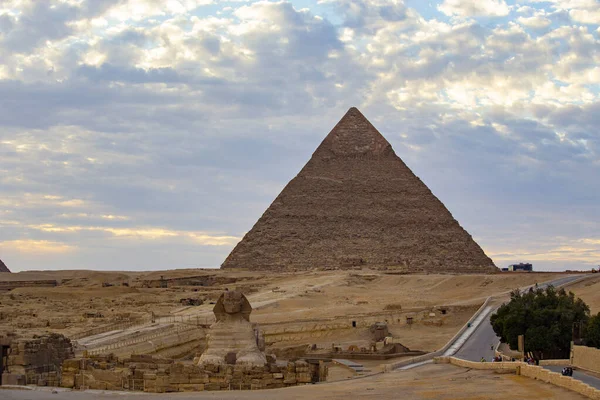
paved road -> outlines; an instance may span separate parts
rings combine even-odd
[[[589,375],[582,371],[578,370],[573,370],[573,378],[581,381],[595,388],[600,389],[600,378],[590,375]],[[561,372],[564,366],[544,366],[544,368],[548,369],[554,372]]]
[[[495,309],[488,314],[485,321],[481,323],[460,349],[454,356],[463,359],[473,361],[480,361],[483,356],[487,361],[491,361],[494,355],[494,351],[493,349],[499,341],[499,339],[493,330],[489,317]]]
[[[488,362],[493,358],[494,352],[491,346],[495,346],[499,340],[492,328],[489,318],[495,310],[492,310],[486,318],[485,322],[481,323],[460,349],[455,355],[456,357],[472,361],[480,361],[482,357],[485,357]],[[568,283],[581,278],[583,275],[573,275],[559,278],[549,282],[539,284],[540,289],[550,285],[551,284],[557,286]]]

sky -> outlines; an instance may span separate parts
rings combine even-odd
[[[392,145],[398,155],[422,179],[500,268],[515,262],[531,262],[537,270],[585,269],[600,264],[600,0],[438,0],[308,0],[284,1],[149,0],[0,0],[0,257],[11,270],[52,269],[145,270],[218,266],[295,174],[349,107],[357,106]]]

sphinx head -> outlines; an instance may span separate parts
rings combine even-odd
[[[237,290],[233,291],[225,291],[220,297],[213,311],[214,311],[217,321],[223,319],[227,315],[233,315],[231,316],[239,315],[248,321],[252,308],[244,294]]]
[[[244,298],[244,296],[241,292],[237,291],[227,291],[223,293],[223,307],[225,312],[229,314],[236,314],[241,312]]]

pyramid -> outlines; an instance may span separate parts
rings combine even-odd
[[[498,271],[492,261],[429,189],[404,163],[395,153],[389,143],[357,108],[351,108],[326,137],[297,176],[292,179],[252,228],[234,248],[222,265],[223,268],[244,268],[255,270],[307,269],[318,268],[388,267],[410,272],[486,273]]]
[[[1,261],[3,260],[0,260],[0,273],[3,272],[9,272],[10,274],[10,271],[6,265]]]

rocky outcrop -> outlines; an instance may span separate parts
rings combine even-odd
[[[6,272],[10,273],[11,272],[8,268],[3,262],[4,261],[0,260],[0,272]]]
[[[359,266],[399,268],[407,272],[444,272],[465,273],[498,271],[492,261],[423,182],[414,174],[394,152],[390,144],[356,108],[351,108],[324,140],[301,171],[284,189],[222,264],[222,268],[275,269],[343,268]]]

